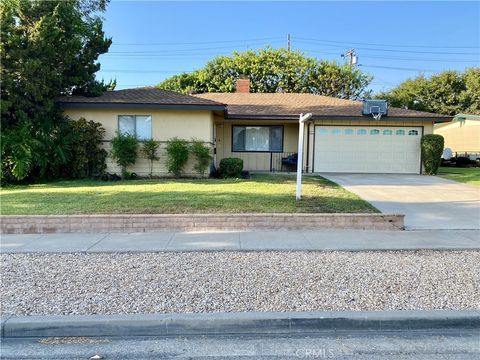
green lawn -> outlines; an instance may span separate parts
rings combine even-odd
[[[480,168],[461,168],[445,167],[441,167],[439,170],[438,175],[453,180],[470,184],[471,185],[480,186]]]
[[[106,182],[86,180],[78,181],[64,181],[45,184],[7,187],[0,189],[1,214],[77,214],[108,213],[203,213],[224,212],[231,213],[254,212],[264,213],[317,212],[333,213],[378,212],[372,205],[324,178],[305,176],[303,180],[303,196],[300,202],[295,202],[295,177],[291,175],[267,174],[253,174],[250,180],[219,179],[145,180]]]

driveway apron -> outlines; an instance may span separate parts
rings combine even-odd
[[[339,174],[325,173],[320,175],[338,184],[368,201],[383,213],[400,213],[405,214],[405,222],[407,230],[422,229],[480,229],[480,188],[433,176],[419,175],[384,174]]]

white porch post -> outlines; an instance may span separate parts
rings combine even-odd
[[[297,171],[296,194],[296,199],[297,201],[301,199],[301,182],[303,162],[303,154],[304,132],[304,126],[306,121],[311,118],[312,114],[308,113],[306,114],[300,114],[299,121],[299,131],[298,148],[297,167]]]

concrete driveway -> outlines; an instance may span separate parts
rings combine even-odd
[[[480,229],[480,188],[433,176],[419,175],[385,174],[319,174],[322,176],[340,185],[371,203],[383,213],[402,213],[406,215],[405,222],[407,229]]]

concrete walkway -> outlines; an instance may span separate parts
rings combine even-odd
[[[103,252],[151,252],[174,251],[254,251],[277,250],[283,251],[296,250],[316,250],[325,251],[342,250],[349,251],[382,250],[450,249],[454,250],[469,249],[480,249],[480,230],[394,231],[326,230],[314,231],[278,231],[187,233],[183,232],[131,233],[90,234],[82,233],[56,234],[35,234],[1,235],[0,242],[0,252],[5,253],[41,253],[86,252],[92,253]]]
[[[368,201],[384,213],[398,213],[405,214],[405,224],[407,229],[480,229],[480,188],[435,176],[391,174],[320,174]]]

